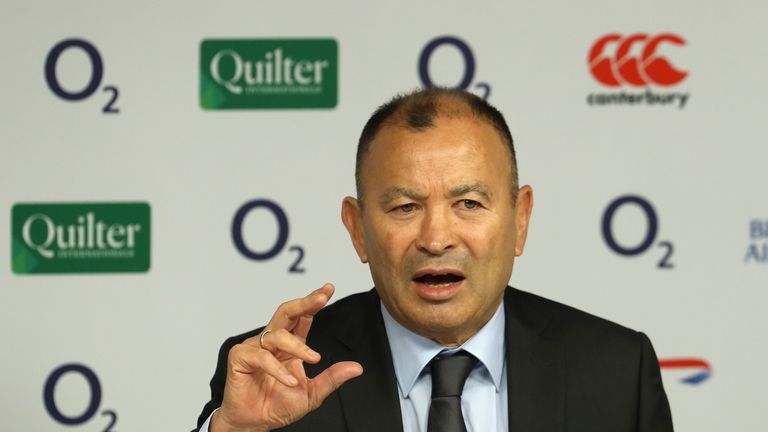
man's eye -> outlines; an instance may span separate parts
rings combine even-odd
[[[470,210],[478,208],[480,206],[479,202],[469,199],[463,199],[465,200],[461,200],[461,205],[464,209],[468,209]]]
[[[408,204],[400,205],[398,208],[399,211],[405,213],[409,213],[415,210],[415,205],[411,203]]]

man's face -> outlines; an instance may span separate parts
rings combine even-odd
[[[491,317],[502,300],[504,290],[511,275],[514,258],[522,253],[531,209],[532,193],[528,186],[519,189],[517,206],[513,205],[509,150],[495,129],[485,121],[470,116],[449,118],[437,116],[432,127],[417,133],[401,126],[385,126],[378,133],[363,160],[362,183],[363,206],[350,196],[344,200],[343,217],[361,261],[369,263],[372,277],[382,301],[394,318],[411,330],[446,345],[460,344],[477,332]]]

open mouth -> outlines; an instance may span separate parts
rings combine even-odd
[[[443,273],[435,274],[429,273],[427,274],[423,274],[414,278],[415,282],[424,284],[430,287],[436,288],[445,287],[457,282],[459,282],[465,279],[463,275],[452,273]]]

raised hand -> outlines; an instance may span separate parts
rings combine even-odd
[[[303,298],[289,301],[280,305],[261,334],[233,347],[229,352],[227,375],[222,405],[214,415],[209,428],[210,432],[249,431],[266,431],[293,423],[320,406],[324,399],[348,380],[362,374],[362,367],[359,363],[348,361],[333,364],[311,380],[305,374],[303,362],[316,363],[320,361],[321,356],[306,345],[306,338],[311,326],[314,315],[327,304],[334,291],[333,284],[326,284]]]

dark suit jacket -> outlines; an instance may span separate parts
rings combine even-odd
[[[672,432],[671,414],[662,383],[658,362],[649,339],[643,334],[544,298],[508,287],[505,294],[506,325],[505,329],[509,432]],[[375,290],[345,297],[320,311],[315,317],[307,344],[323,355],[318,365],[306,365],[308,376],[314,376],[334,362],[352,360],[362,363],[364,374],[348,382],[328,397],[320,408],[308,414],[298,422],[282,429],[286,431],[316,431],[381,432],[403,431],[397,386],[388,342]],[[215,373],[210,383],[212,399],[205,406],[198,420],[198,428],[221,403],[226,376],[228,351],[232,346],[260,333],[261,328],[229,339],[221,347]]]

